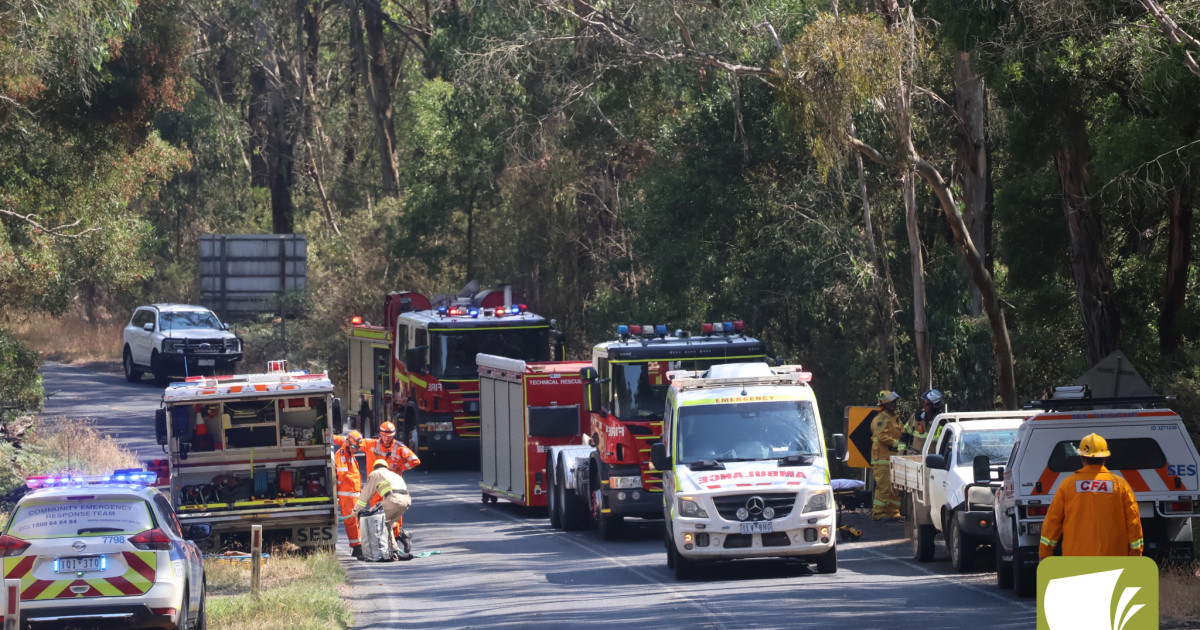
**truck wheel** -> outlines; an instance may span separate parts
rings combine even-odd
[[[974,571],[976,556],[976,545],[974,539],[964,533],[958,525],[956,516],[953,512],[949,514],[946,536],[946,541],[952,565],[957,572],[965,573]]]
[[[1021,555],[1017,531],[1017,525],[1014,521],[1013,528],[1013,544],[1012,548],[1013,554],[1013,585],[1015,594],[1020,597],[1030,597],[1034,596],[1036,588],[1036,566],[1032,569],[1028,569],[1022,566],[1020,562]]]
[[[1013,564],[1002,560],[1003,553],[998,535],[993,542],[995,554],[996,576],[996,580],[998,588],[1005,590],[1013,588]]]
[[[824,574],[832,574],[837,572],[837,560],[836,545],[817,558],[815,565],[817,573]]]
[[[125,380],[132,383],[140,381],[144,373],[140,370],[136,369],[135,365],[132,359],[130,348],[126,346],[123,353],[123,368]]]
[[[597,513],[596,517],[598,534],[602,540],[614,540],[622,536],[624,526],[623,516],[618,516],[606,515]]]
[[[169,378],[166,371],[166,368],[160,356],[157,352],[153,352],[151,359],[151,366],[154,377],[154,381],[156,385],[164,387],[169,384]]]
[[[669,557],[668,566],[672,566],[677,580],[689,580],[695,578],[698,572],[698,563],[679,554],[672,540],[668,548],[668,554],[673,557],[673,563]]]
[[[558,505],[555,472],[552,458],[547,457],[544,479],[546,479],[547,489],[547,510],[551,528],[556,529],[561,528],[561,518]]]
[[[671,538],[669,533],[671,525],[670,526],[669,521],[666,525],[667,529],[664,533],[664,542],[667,558],[667,564],[669,569],[674,569],[676,565],[676,559]]]
[[[913,560],[917,562],[927,562],[932,561],[934,554],[934,540],[936,533],[935,528],[930,524],[918,524],[914,522],[912,529],[911,541],[912,555]]]
[[[582,500],[566,487],[564,468],[560,460],[556,473],[556,490],[558,494],[558,503],[560,511],[560,520],[563,531],[574,531],[582,529],[586,526],[586,507]]]

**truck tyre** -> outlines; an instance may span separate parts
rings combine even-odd
[[[668,547],[668,552],[669,556],[668,563],[674,570],[675,576],[677,580],[689,580],[695,578],[698,572],[698,563],[679,554],[675,546],[673,540]]]
[[[151,366],[154,377],[154,381],[156,385],[164,387],[169,384],[169,378],[166,371],[166,368],[160,356],[157,352],[153,352],[151,359]]]
[[[824,574],[832,574],[837,572],[837,561],[836,544],[835,546],[819,556],[816,560],[815,565],[817,573]]]
[[[1002,560],[1003,553],[998,534],[996,538],[993,542],[993,547],[995,552],[996,580],[998,588],[1005,590],[1013,589],[1013,564]]]
[[[558,494],[558,502],[561,526],[564,531],[574,531],[582,529],[586,526],[586,505],[575,493],[567,488],[565,477],[565,467],[560,459],[556,472],[556,490]]]
[[[624,522],[622,516],[617,516],[598,514],[596,519],[598,534],[602,540],[614,540],[621,537],[624,529]]]
[[[126,381],[132,383],[140,381],[143,375],[142,371],[137,369],[133,361],[130,348],[126,346],[123,352],[123,366],[124,376]]]
[[[911,543],[913,560],[917,562],[929,562],[933,560],[934,552],[935,548],[934,543],[936,532],[935,528],[930,524],[918,524],[914,522],[912,528]]]
[[[974,539],[964,533],[958,524],[955,513],[951,512],[948,518],[947,531],[945,536],[952,566],[958,573],[965,573],[974,571],[976,556],[976,544]]]
[[[544,477],[547,485],[547,509],[550,525],[552,529],[557,529],[561,528],[561,517],[558,504],[554,463],[552,458],[548,456],[546,464]]]
[[[1028,569],[1021,566],[1020,559],[1021,556],[1016,522],[1014,520],[1013,527],[1013,543],[1012,547],[1013,555],[1013,585],[1015,593],[1018,597],[1030,597],[1034,596],[1036,588],[1036,567],[1032,569]]]

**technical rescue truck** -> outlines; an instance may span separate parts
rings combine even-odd
[[[1160,407],[1170,401],[1167,397],[1083,398],[1079,387],[1057,389],[1054,396],[1071,395],[1077,398],[1034,401],[1030,417],[1018,430],[1016,445],[1004,468],[1003,485],[995,500],[997,583],[1002,588],[1015,588],[1019,596],[1034,595],[1042,523],[1061,481],[1083,467],[1077,448],[1083,437],[1094,432],[1105,438],[1111,453],[1105,467],[1127,480],[1136,496],[1142,521],[1145,554],[1162,564],[1167,562],[1190,563],[1194,557],[1192,518],[1200,514],[1200,457],[1179,414]]]
[[[688,579],[703,562],[744,558],[782,557],[813,562],[818,573],[833,573],[837,571],[836,524],[837,509],[830,480],[830,461],[845,459],[847,444],[845,435],[833,435],[835,448],[827,450],[815,396],[809,384],[813,376],[796,365],[772,368],[765,363],[740,363],[713,366],[706,371],[671,371],[663,422],[663,440],[650,445],[654,467],[663,471],[663,506],[667,562],[679,579]]]
[[[208,523],[213,532],[205,547],[219,550],[223,538],[239,538],[248,534],[249,524],[261,524],[266,537],[289,540],[300,547],[332,547],[336,541],[337,509],[334,494],[336,483],[329,432],[340,433],[342,423],[340,401],[334,397],[334,386],[326,375],[287,370],[285,361],[271,361],[268,373],[212,377],[194,377],[167,387],[155,420],[157,439],[169,456],[151,463],[159,475],[158,485],[175,506],[181,525]]]
[[[674,370],[703,370],[715,364],[766,360],[765,343],[745,335],[742,321],[705,323],[699,337],[681,329],[669,336],[666,326],[618,326],[616,338],[593,347],[592,366],[580,372],[585,390],[584,404],[590,418],[586,445],[547,448],[546,474],[552,523],[568,530],[579,529],[594,521],[602,539],[619,537],[625,517],[659,519],[662,512],[662,474],[649,461],[650,444],[660,440],[662,433],[662,415],[668,388],[667,372]]]
[[[467,297],[443,296],[432,301],[417,292],[394,292],[384,297],[384,326],[374,326],[355,316],[349,329],[348,390],[360,400],[367,396],[374,421],[359,426],[365,436],[375,436],[379,422],[391,419],[403,432],[407,445],[420,455],[467,454],[473,456],[479,452],[480,420],[479,385],[475,357],[479,352],[526,361],[549,361],[551,321],[528,311],[526,305],[513,303],[511,290],[508,286]],[[561,350],[561,334],[556,342]]]
[[[481,489],[483,502],[496,502],[500,497],[526,507],[547,506],[548,500],[544,463],[549,446],[579,445],[588,428],[589,417],[583,410],[583,389],[580,371],[590,365],[586,362],[528,362],[480,353],[476,359],[480,380],[481,438]]]

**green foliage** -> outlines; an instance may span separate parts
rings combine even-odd
[[[6,421],[15,415],[25,411],[40,408],[43,394],[41,376],[39,372],[42,360],[38,354],[27,348],[6,328],[0,327],[0,421]]]

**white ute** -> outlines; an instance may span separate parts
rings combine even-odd
[[[828,470],[829,458],[845,458],[845,436],[834,435],[835,448],[827,453],[815,396],[808,384],[812,377],[797,366],[770,367],[765,362],[716,365],[706,371],[669,371],[670,384],[664,416],[664,441],[651,445],[653,466],[664,472],[664,518],[668,563],[679,579],[688,579],[702,562],[745,558],[784,557],[814,562],[819,573],[836,573],[836,508]]]

